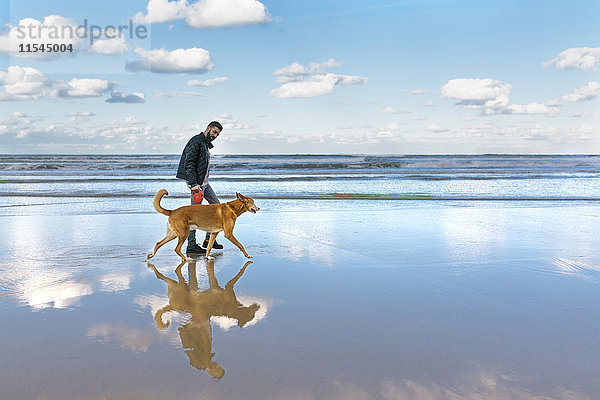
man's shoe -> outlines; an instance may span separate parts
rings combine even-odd
[[[195,254],[206,254],[206,249],[205,249],[201,247],[197,244],[192,245],[194,246],[189,246],[188,244],[186,252],[188,254],[192,253]]]
[[[215,241],[212,247],[212,249],[223,249],[223,245],[218,243]],[[208,240],[205,240],[203,243],[203,247],[206,248],[208,247]]]

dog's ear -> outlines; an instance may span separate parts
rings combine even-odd
[[[242,195],[240,193],[236,192],[236,197],[241,200],[242,199]]]

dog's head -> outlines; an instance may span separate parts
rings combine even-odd
[[[250,213],[255,213],[261,209],[255,204],[253,199],[236,192],[236,196],[238,200],[239,200],[243,203],[246,210],[252,212]]]

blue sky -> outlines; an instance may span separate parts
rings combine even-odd
[[[6,1],[1,11],[4,28],[0,36],[0,153],[179,153],[189,137],[204,129],[210,120],[219,120],[226,126],[214,149],[220,153],[363,153],[374,154],[521,153],[600,153],[600,23],[600,3],[596,1],[270,1],[244,0],[34,1]],[[74,53],[20,53],[18,46],[40,42],[73,44]],[[87,39],[49,37],[50,27],[81,26],[87,19]],[[128,25],[147,28],[147,37],[117,36],[108,26]],[[42,30],[42,38],[18,35],[18,27],[31,26]],[[91,25],[96,25],[102,36],[90,45]]]

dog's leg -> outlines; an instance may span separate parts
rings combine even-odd
[[[225,237],[234,244],[241,250],[245,257],[250,258],[252,258],[252,256],[248,254],[242,244],[237,240],[233,234],[233,224],[227,224],[224,228]]]
[[[233,278],[226,284],[225,288],[226,292],[228,290],[233,291],[233,287],[242,276],[248,266],[248,265],[252,263],[249,259],[235,277]]]
[[[179,282],[179,284],[183,284],[183,285],[187,284],[184,277],[182,273],[182,269],[183,265],[187,262],[183,261],[176,267],[175,272],[178,278]]]
[[[216,233],[211,233],[209,241],[207,246],[206,253],[206,257],[208,260],[210,256],[210,252],[213,246],[215,241],[218,234],[218,232]]]
[[[178,242],[175,248],[175,252],[179,255],[184,262],[188,260],[187,259],[183,254],[181,251],[181,248],[184,242],[187,238],[187,234],[183,235],[185,236],[179,236],[178,238]]]
[[[228,237],[226,234],[226,238],[229,240],[239,248],[242,252],[246,258],[252,258],[252,256],[247,253],[243,245],[237,240],[233,234],[232,232]]]
[[[148,266],[153,269],[154,272],[157,278],[166,282],[169,287],[177,285],[177,281],[167,277],[158,271],[156,267],[152,264],[148,262]]]
[[[177,237],[175,233],[168,226],[167,232],[167,236],[166,234],[165,238],[158,242],[157,243],[152,253],[148,254],[147,259],[153,258],[159,248],[168,242],[176,238]]]

